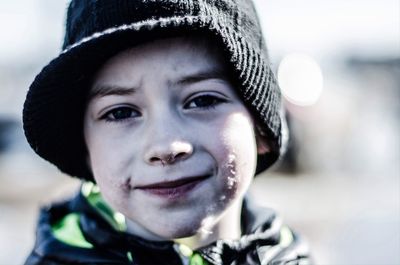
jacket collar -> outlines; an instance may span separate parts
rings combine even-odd
[[[184,248],[171,241],[157,242],[151,241],[129,234],[124,231],[123,217],[114,212],[101,198],[100,194],[96,192],[94,185],[88,192],[83,189],[73,200],[58,204],[42,210],[38,232],[38,237],[35,248],[35,253],[39,253],[42,257],[49,256],[62,260],[69,264],[76,260],[95,261],[100,265],[103,260],[107,265],[111,261],[118,261],[126,265],[134,256],[135,264],[165,264],[165,260],[171,265],[182,265],[182,256],[189,256],[188,259],[197,259],[204,263],[196,264],[213,264],[217,265],[228,264],[267,264],[263,262],[272,258],[265,255],[266,250],[274,247],[277,254],[284,248],[293,249],[292,242],[296,240],[288,228],[282,227],[280,221],[272,210],[260,207],[253,203],[251,199],[245,198],[243,203],[241,221],[243,234],[239,240],[219,240],[211,244],[196,250]],[[71,215],[80,217],[74,219],[83,239],[92,247],[82,249],[82,246],[70,246],[61,239],[55,237],[54,226]],[[296,252],[291,250],[291,259],[297,259]]]

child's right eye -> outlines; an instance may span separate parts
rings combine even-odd
[[[107,121],[116,121],[118,122],[126,120],[132,118],[138,117],[140,114],[139,112],[129,107],[119,107],[109,111],[102,116],[101,119],[105,119]]]

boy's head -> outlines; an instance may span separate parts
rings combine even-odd
[[[29,89],[25,103],[23,117],[25,133],[29,143],[38,154],[55,165],[62,171],[72,176],[88,180],[94,180],[92,172],[96,175],[97,167],[94,160],[107,152],[93,151],[105,146],[92,145],[97,136],[90,137],[89,112],[94,102],[114,89],[100,82],[110,81],[111,69],[115,75],[114,80],[119,82],[128,76],[139,78],[133,73],[118,74],[116,69],[122,65],[138,68],[136,72],[144,69],[137,64],[136,60],[149,64],[153,61],[145,59],[143,54],[155,55],[155,47],[161,46],[177,59],[176,72],[180,69],[178,64],[191,62],[184,70],[200,65],[200,58],[205,63],[224,66],[215,73],[221,81],[215,83],[219,85],[224,82],[233,88],[235,95],[246,108],[257,136],[259,149],[267,152],[258,152],[256,173],[261,172],[274,163],[279,156],[284,137],[280,104],[280,93],[270,66],[266,49],[257,17],[251,0],[192,1],[166,0],[113,0],[72,0],[68,10],[66,32],[63,52],[46,66],[36,78]],[[216,111],[219,107],[228,105],[224,100],[207,95],[181,106],[187,112],[194,111],[196,104],[210,104],[209,112]],[[125,122],[108,121],[114,115],[135,115],[137,110],[128,104],[112,112],[105,112],[102,121],[106,121],[109,128],[120,128]],[[212,114],[208,125],[194,132],[199,140],[206,135],[209,142],[219,139],[224,144],[231,136],[216,132],[210,133]],[[152,82],[167,80],[161,73],[161,66],[169,68],[165,62],[160,62],[144,72],[153,77]],[[124,147],[128,149],[130,145],[138,148],[148,142],[149,132],[131,137]],[[167,140],[179,132],[186,132],[188,127],[179,128],[171,116],[171,121],[164,120],[170,127],[171,132],[166,131],[164,136]],[[187,147],[186,138],[176,138],[177,146],[196,150],[196,146]],[[242,135],[241,141],[252,147],[255,138]],[[253,168],[253,157],[249,156],[245,166]],[[135,87],[145,86],[144,80],[136,80]],[[119,148],[109,145],[109,152],[115,151],[119,152]],[[188,84],[201,80],[197,77],[183,83]],[[208,41],[196,43],[193,38],[208,39]],[[161,100],[161,95],[154,94],[152,101]],[[174,85],[168,82],[169,91],[173,91]],[[177,45],[182,47],[178,50],[169,48]],[[245,115],[237,115],[235,120],[242,116],[245,125]],[[181,38],[188,34],[198,37]],[[104,166],[112,168],[106,159]],[[227,118],[226,125],[230,125],[231,118]],[[134,57],[136,65],[128,60]],[[119,91],[124,97],[126,91]],[[142,91],[142,97],[149,96]],[[185,57],[194,58],[185,61]],[[161,133],[155,129],[154,134]]]

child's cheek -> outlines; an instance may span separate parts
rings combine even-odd
[[[128,197],[131,190],[130,183],[130,179],[131,177],[123,160],[121,159],[115,159],[116,157],[121,158],[121,154],[114,154],[111,152],[105,152],[105,150],[96,150],[95,154],[98,154],[92,157],[92,168],[94,177],[103,195],[109,199],[106,201],[111,201],[116,204],[122,198]],[[113,150],[112,148],[107,150]]]
[[[226,193],[226,196],[234,197],[245,192],[254,175],[256,164],[257,153],[256,148],[255,136],[253,127],[253,123],[250,117],[241,113],[237,113],[229,116],[223,127],[221,138],[221,142],[222,146],[220,147],[223,152],[221,155],[220,170],[220,177],[224,184],[224,189]]]
[[[229,191],[233,193],[237,190],[238,184],[240,181],[240,177],[237,173],[236,160],[236,155],[233,153],[229,153],[231,154],[228,154],[225,162],[223,163],[221,171],[225,185],[226,190],[229,192]]]
[[[129,180],[124,181],[119,178],[112,178],[108,175],[103,177],[101,177],[96,181],[106,202],[110,204],[112,208],[119,212],[125,213],[125,209],[128,207],[129,201],[129,197],[131,193],[130,187]]]

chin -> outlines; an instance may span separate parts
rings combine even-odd
[[[204,221],[201,221],[201,219],[193,218],[196,220],[188,220],[182,221],[184,220],[177,221],[174,219],[173,223],[166,223],[161,226],[153,227],[152,232],[158,235],[163,238],[171,240],[172,239],[184,238],[193,236],[197,234],[204,229]]]
[[[197,234],[201,229],[201,226],[196,224],[187,224],[184,226],[170,226],[166,229],[163,231],[159,231],[162,233],[157,233],[164,238],[169,239],[174,239],[190,237]]]

